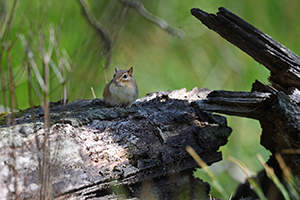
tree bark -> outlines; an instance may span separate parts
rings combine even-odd
[[[268,35],[243,20],[223,7],[220,7],[218,14],[209,14],[197,8],[191,9],[191,13],[205,25],[216,32],[225,39],[239,48],[248,54],[260,63],[270,70],[271,75],[269,79],[273,86],[279,90],[288,91],[291,87],[295,87],[300,91],[300,57]]]
[[[296,54],[267,35],[229,11],[221,7],[216,15],[207,13],[197,8],[192,9],[191,13],[205,25],[236,46],[248,54],[271,71],[269,79],[271,85],[264,85],[257,81],[253,84],[252,92],[242,92],[214,91],[208,95],[206,99],[193,102],[199,106],[199,109],[232,115],[256,119],[260,122],[262,128],[261,143],[265,148],[271,151],[272,155],[268,162],[269,165],[274,168],[276,174],[282,181],[282,171],[274,155],[277,153],[281,154],[285,162],[291,170],[294,175],[299,178],[300,174],[300,156],[298,150],[300,147],[300,110],[299,106],[300,98],[299,92],[300,84],[300,58]],[[270,192],[271,187],[276,188],[272,182],[269,186],[263,189],[266,195]],[[239,190],[237,196],[232,199],[237,199],[248,194],[246,191],[242,192]],[[276,199],[281,199],[284,197],[277,191],[278,195]],[[265,181],[260,178],[261,184]]]
[[[219,147],[226,144],[231,131],[227,125],[226,118],[201,110],[191,102],[204,98],[209,92],[208,90],[195,88],[187,93],[185,89],[169,92],[160,92],[149,94],[138,101],[128,109],[117,107],[106,108],[102,100],[77,100],[64,106],[59,103],[51,103],[51,128],[47,146],[50,152],[49,163],[47,167],[51,174],[50,185],[52,185],[52,197],[58,199],[108,198],[112,199],[125,198],[140,198],[171,199],[180,197],[184,199],[191,198],[206,199],[209,189],[209,185],[192,176],[197,164],[185,149],[187,145],[191,146],[208,165],[222,160],[222,154],[218,151]],[[1,184],[0,189],[7,197],[15,191],[7,187],[14,179],[18,178],[18,186],[23,189],[20,195],[24,198],[37,198],[40,183],[39,172],[39,159],[42,155],[37,144],[43,145],[43,110],[39,107],[33,110],[29,109],[19,112],[16,121],[18,125],[11,127],[1,127],[1,134],[0,158],[2,161],[0,171],[1,179],[8,184]],[[15,161],[9,154],[13,151],[18,155]],[[12,175],[9,169],[18,171],[17,178]],[[31,120],[34,112],[35,121]]]

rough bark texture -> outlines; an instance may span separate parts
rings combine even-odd
[[[278,152],[280,153],[287,149],[299,149],[300,145],[300,109],[296,103],[292,101],[290,97],[281,91],[272,96],[271,93],[255,92],[238,92],[218,91],[214,91],[209,94],[205,100],[201,100],[194,102],[202,109],[232,115],[256,119],[260,121],[262,129],[261,144],[274,154]],[[299,154],[284,154],[283,156],[285,160],[291,168],[294,175],[300,176],[300,158]]]
[[[191,146],[206,163],[210,164],[222,160],[222,154],[218,150],[220,146],[225,145],[232,129],[227,126],[226,118],[201,110],[197,104],[190,103],[206,97],[208,90],[195,88],[189,92],[184,89],[176,91],[152,93],[139,100],[129,109],[114,107],[109,108],[105,107],[102,100],[78,100],[63,106],[58,103],[51,104],[51,127],[47,144],[49,151],[48,162],[50,174],[50,184],[52,191],[51,196],[58,199],[117,198],[152,198],[158,199],[195,198],[202,199],[207,197],[209,185],[191,176],[197,165],[193,158],[185,150],[187,145]],[[21,112],[19,117],[15,120],[18,125],[1,128],[0,159],[0,174],[2,195],[8,197],[16,191],[8,186],[17,178],[18,191],[22,198],[36,198],[39,193],[39,186],[41,179],[39,173],[39,161],[42,157],[43,142],[45,130],[43,126],[43,110],[39,107],[33,110],[29,109]],[[31,120],[35,115],[35,123]],[[17,175],[12,173],[17,170]]]
[[[253,84],[252,92],[242,92],[214,91],[208,95],[206,99],[200,100],[195,102],[201,109],[232,115],[251,118],[259,120],[262,128],[261,144],[274,154],[279,152],[296,177],[300,177],[300,155],[292,151],[300,148],[300,109],[298,105],[300,97],[299,93],[300,83],[300,57],[264,33],[243,20],[226,9],[221,7],[216,15],[207,13],[197,8],[192,9],[191,13],[209,28],[215,31],[224,38],[244,51],[271,71],[269,78],[271,85],[264,85],[257,81]],[[265,179],[266,173],[261,173],[259,179],[263,187],[264,192],[268,199],[282,199],[283,197],[274,185]],[[275,172],[281,180],[281,170],[274,156],[273,155],[267,163],[276,170]],[[237,195],[232,199],[237,199],[250,195],[250,186],[247,191],[238,190]],[[260,177],[264,174],[264,180]],[[251,195],[255,198],[255,192]]]
[[[226,9],[220,6],[218,14],[209,14],[197,8],[192,9],[191,13],[205,25],[219,34],[224,38],[248,54],[271,71],[271,75],[269,79],[273,86],[279,90],[283,90],[287,91],[292,87],[300,88],[300,58],[290,50],[269,36],[237,16]]]

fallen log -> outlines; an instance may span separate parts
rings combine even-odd
[[[209,185],[192,176],[197,164],[185,150],[186,146],[191,146],[208,165],[222,160],[222,154],[218,150],[221,146],[226,144],[231,131],[227,124],[225,117],[200,110],[198,106],[194,107],[191,102],[204,98],[208,94],[209,90],[195,88],[187,93],[185,89],[176,91],[151,93],[139,100],[128,109],[117,107],[106,108],[102,100],[79,100],[61,106],[60,102],[51,104],[51,126],[46,146],[49,151],[47,155],[48,185],[51,190],[51,197],[57,199],[71,199],[104,198],[114,199],[123,198],[128,199],[135,198],[152,197],[156,199],[171,199],[176,197],[202,199],[207,197],[209,190]],[[40,192],[42,163],[45,132],[43,124],[43,111],[41,107],[20,111],[15,119],[16,125],[7,127],[2,125],[0,130],[1,134],[0,158],[1,162],[0,175],[2,181],[7,184],[0,184],[0,189],[5,198],[15,194],[22,198],[36,198],[44,194]],[[15,189],[6,187],[17,181]]]

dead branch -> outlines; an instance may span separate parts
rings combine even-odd
[[[110,32],[105,28],[105,26],[100,23],[94,16],[87,1],[88,0],[78,0],[82,8],[84,15],[93,28],[97,31],[104,42],[105,44],[105,52],[109,57],[110,55],[110,54],[112,46],[112,41]]]
[[[270,81],[276,89],[288,92],[288,88],[293,87],[300,89],[300,57],[284,46],[269,36],[237,16],[226,9],[221,7],[216,15],[214,14],[209,14],[197,8],[192,9],[191,13],[205,25],[219,34],[224,38],[248,54],[260,63],[270,70]]]
[[[135,9],[142,16],[149,21],[156,24],[164,30],[173,35],[177,36],[181,39],[185,39],[185,35],[183,31],[170,27],[168,23],[164,20],[154,15],[148,11],[140,1],[123,0],[119,0],[119,2],[125,5]]]
[[[244,51],[271,71],[269,79],[272,85],[264,85],[256,80],[252,87],[252,92],[240,92],[214,91],[208,95],[206,99],[194,102],[201,109],[232,115],[258,119],[262,127],[261,144],[273,154],[267,164],[272,167],[279,179],[282,179],[282,171],[274,155],[281,154],[284,161],[296,177],[300,178],[300,155],[296,153],[283,154],[283,152],[294,152],[300,148],[300,144],[299,140],[300,136],[300,110],[299,106],[300,98],[300,94],[299,90],[300,84],[300,57],[264,33],[243,20],[224,8],[220,8],[217,14],[209,14],[199,9],[195,8],[190,12],[209,28],[215,31],[224,38]],[[268,179],[265,172],[262,172],[257,176],[264,188],[262,188],[266,196],[276,192],[276,199],[283,199],[273,182]],[[255,198],[257,197],[246,184],[239,188],[236,195],[233,199],[239,199],[248,195]],[[274,199],[273,195],[270,199]],[[292,194],[289,195],[294,198]]]

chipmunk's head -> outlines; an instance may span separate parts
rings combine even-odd
[[[118,70],[117,66],[116,68],[115,66],[115,71],[116,71],[113,77],[114,77],[114,82],[116,86],[126,86],[132,83],[133,82],[135,82],[133,76],[133,70],[132,66],[129,70]]]

